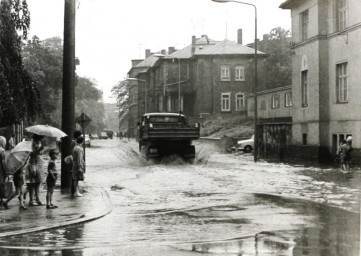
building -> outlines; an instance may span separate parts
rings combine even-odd
[[[209,115],[217,115],[224,116],[237,115],[241,118],[246,117],[247,103],[246,98],[248,94],[254,92],[254,49],[242,45],[242,29],[237,31],[238,42],[233,42],[228,40],[218,41],[213,40],[204,35],[199,38],[192,36],[192,43],[183,49],[177,50],[170,46],[167,53],[164,49],[160,53],[152,54],[148,49],[144,60],[133,60],[133,65],[128,74],[131,80],[136,81],[138,86],[137,96],[130,95],[131,99],[136,97],[138,104],[132,112],[131,116],[141,115],[143,106],[141,102],[145,102],[147,112],[182,112],[190,118],[202,118]],[[258,50],[258,56],[260,60],[268,56],[264,53]],[[134,127],[131,121],[128,126]],[[263,65],[260,61],[259,67]]]
[[[288,0],[281,4],[279,8],[291,10],[292,24],[292,88],[293,102],[292,143],[296,150],[292,151],[302,155],[316,156],[321,160],[329,160],[337,151],[339,143],[348,136],[353,136],[354,154],[359,154],[361,139],[360,133],[361,125],[361,115],[360,106],[361,88],[359,84],[361,79],[361,74],[359,70],[361,66],[361,52],[360,48],[361,34],[361,6],[358,0]]]

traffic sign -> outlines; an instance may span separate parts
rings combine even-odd
[[[84,113],[82,113],[77,119],[76,117],[76,122],[83,128],[85,128],[92,120],[91,118]]]

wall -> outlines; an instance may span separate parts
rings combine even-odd
[[[239,110],[236,110],[236,93],[244,93],[246,97],[249,93],[253,92],[254,79],[253,57],[243,56],[226,56],[218,55],[216,56],[197,57],[194,64],[195,68],[195,83],[197,92],[196,94],[197,110],[198,114],[204,113],[228,115],[241,115],[247,110],[246,105]],[[230,104],[230,111],[221,111],[221,93],[231,93]],[[245,68],[245,81],[235,81],[235,66],[243,65]],[[230,65],[230,81],[221,81],[221,65]]]

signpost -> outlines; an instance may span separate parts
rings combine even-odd
[[[82,113],[77,119],[76,117],[76,121],[82,128],[82,133],[85,139],[85,127],[87,127],[92,120],[91,119],[91,118],[84,113]],[[84,174],[85,172],[85,154],[85,141],[83,143],[84,156],[83,154],[84,160]]]

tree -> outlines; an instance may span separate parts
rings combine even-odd
[[[264,40],[259,43],[259,50],[264,52],[268,54],[268,58],[266,58],[264,66],[264,70],[262,71],[263,77],[262,79],[266,85],[266,89],[289,85],[291,85],[292,79],[291,52],[289,45],[290,38],[289,36],[290,32],[280,27],[278,27],[271,30],[269,34],[264,36]]]
[[[116,97],[117,101],[117,105],[119,109],[119,115],[118,113],[119,121],[119,126],[120,130],[127,130],[128,123],[129,103],[128,84],[128,80],[124,80],[119,82],[112,88],[112,94]]]
[[[24,65],[37,85],[42,101],[41,104],[43,110],[40,122],[60,126],[60,119],[54,119],[52,116],[59,105],[58,104],[62,88],[62,59],[63,51],[62,40],[58,37],[48,39],[41,41],[37,36],[33,36],[32,40],[29,40],[23,47],[23,61]]]
[[[96,88],[97,84],[95,80],[89,78],[83,77],[79,77],[76,84],[75,91],[75,116],[79,116],[83,112],[87,114],[92,120],[87,128],[88,132],[92,133],[96,133],[103,130],[105,127],[105,121],[104,119],[105,115],[104,106],[101,100],[102,98],[102,92]]]
[[[27,33],[30,23],[30,15],[28,10],[26,1],[14,0],[6,0],[0,2],[0,50],[1,54],[0,59],[0,115],[1,119],[0,124],[4,126],[15,123],[19,123],[25,119],[30,121],[34,120],[36,116],[40,111],[40,96],[35,83],[30,75],[23,66],[21,54],[21,38],[26,39]],[[18,35],[18,31],[23,35]]]

